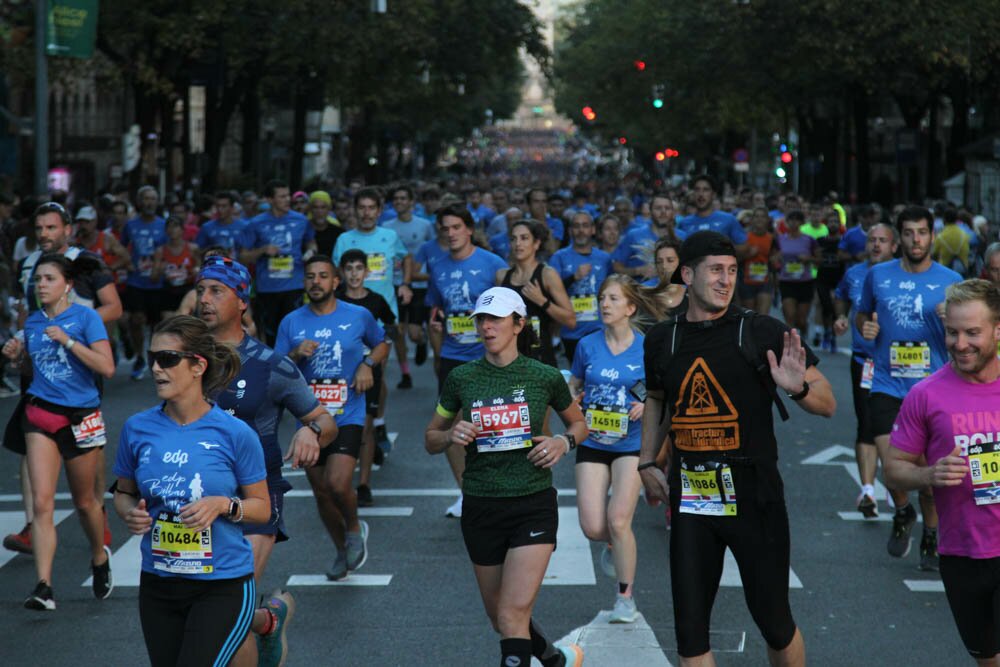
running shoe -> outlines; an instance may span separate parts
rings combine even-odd
[[[375,427],[374,434],[378,448],[382,450],[384,455],[390,453],[392,449],[392,444],[388,436],[386,425],[382,424]]]
[[[416,344],[415,358],[414,360],[416,365],[419,366],[423,365],[426,361],[428,356],[428,346],[426,341]]]
[[[610,623],[633,623],[638,617],[638,612],[634,598],[617,595],[615,603],[609,619]]]
[[[12,533],[5,536],[3,542],[3,547],[9,550],[30,555],[33,554],[32,540],[31,535],[31,524],[27,523],[18,533]]]
[[[878,513],[877,504],[873,497],[867,494],[863,493],[859,497],[857,503],[857,510],[863,515],[865,519],[873,519],[878,517]]]
[[[457,500],[452,505],[448,507],[445,513],[445,517],[457,518],[461,518],[462,514],[462,495],[460,494]]]
[[[140,356],[136,357],[131,374],[131,379],[134,381],[140,381],[145,377],[146,369],[146,361]]]
[[[887,550],[890,556],[901,558],[908,556],[912,543],[912,529],[916,519],[916,512],[911,503],[905,507],[897,510],[893,518],[892,531],[887,544]]]
[[[368,555],[366,546],[369,533],[369,526],[363,519],[360,523],[360,533],[348,532],[346,535],[346,562],[348,571],[353,571],[361,568],[367,560]]]
[[[50,611],[55,610],[56,604],[53,595],[53,591],[46,581],[40,580],[31,594],[24,600],[24,607],[28,609],[40,611]]]
[[[403,374],[401,380],[397,385],[397,389],[409,389],[413,387],[412,379],[410,374]]]
[[[112,544],[112,535],[109,524],[106,509],[106,508],[102,506],[104,528],[103,543],[105,547],[110,547]]]
[[[583,652],[580,646],[574,643],[555,646],[561,652],[565,662],[563,663],[565,667],[582,667],[584,658]]]
[[[108,546],[104,546],[103,549],[107,555],[107,559],[103,565],[91,565],[92,573],[92,588],[95,598],[102,600],[108,598],[113,590],[114,584],[111,568],[111,551]]]
[[[599,558],[599,562],[600,568],[605,575],[611,578],[616,578],[617,575],[612,552],[612,547],[610,543],[604,545]]]
[[[260,638],[258,661],[258,667],[282,667],[286,662],[288,650],[286,634],[287,626],[294,614],[295,604],[294,599],[291,594],[285,591],[276,591],[263,607],[271,613],[275,622],[271,632]]]
[[[920,547],[920,562],[919,569],[923,571],[939,571],[939,558],[937,548],[937,532],[931,533],[925,530],[922,536]]]
[[[329,581],[338,581],[343,579],[347,576],[348,570],[347,565],[346,552],[337,549],[335,559],[331,569],[327,571],[326,575]]]
[[[357,503],[359,507],[369,507],[373,505],[372,493],[370,487],[363,484],[358,486],[356,490],[357,494]]]

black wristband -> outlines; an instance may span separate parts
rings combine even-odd
[[[788,393],[787,395],[790,400],[795,401],[799,401],[805,398],[808,394],[810,390],[810,386],[809,383],[804,381],[802,390],[795,394]]]
[[[637,466],[637,471],[641,471],[645,469],[657,466],[656,461],[647,461],[649,462],[642,463]]]
[[[543,311],[547,310],[552,304],[552,303],[551,299],[546,299],[546,301],[540,306]]]

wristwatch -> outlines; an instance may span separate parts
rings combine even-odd
[[[793,401],[799,401],[803,399],[808,395],[810,388],[809,383],[804,381],[803,386],[800,392],[793,394],[787,393],[788,398]]]
[[[317,437],[321,437],[322,430],[321,426],[315,421],[312,421],[304,425],[315,433]]]
[[[567,440],[569,447],[570,452],[577,447],[577,443],[574,435],[567,432],[562,434]]]
[[[374,368],[377,363],[370,355],[363,358],[363,363],[370,368]]]
[[[238,516],[239,510],[239,500],[235,497],[231,497],[230,502],[228,516],[229,519],[232,519]]]

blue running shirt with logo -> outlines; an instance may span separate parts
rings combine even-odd
[[[155,281],[151,279],[155,249],[167,243],[164,218],[157,217],[150,222],[145,222],[140,217],[127,221],[122,231],[121,240],[122,245],[128,249],[134,269],[129,271],[126,282],[127,285],[143,289],[157,289],[163,286],[162,278]]]
[[[160,405],[135,414],[126,421],[121,431],[113,472],[118,477],[135,481],[153,522],[152,529],[143,535],[140,547],[143,573],[191,579],[226,579],[253,574],[253,552],[241,525],[219,515],[208,530],[197,532],[185,528],[176,520],[181,508],[202,498],[213,496],[239,497],[239,489],[264,480],[266,475],[263,454],[253,430],[215,405],[196,422],[182,426],[168,416]]]
[[[641,421],[629,421],[628,414],[635,399],[629,391],[636,383],[645,381],[645,375],[643,355],[644,337],[637,332],[632,344],[624,351],[614,356],[608,346],[603,329],[584,337],[575,351],[571,374],[583,382],[584,394],[581,406],[585,413],[589,434],[583,444],[592,448],[615,452],[631,452],[640,450]]]
[[[365,424],[365,394],[356,392],[352,387],[356,372],[367,352],[386,339],[385,332],[367,309],[338,300],[335,311],[326,315],[318,315],[307,305],[290,312],[279,324],[274,352],[285,356],[305,340],[317,341],[319,345],[311,356],[299,360],[297,364],[314,395],[335,420],[338,426]]]
[[[896,259],[873,266],[865,277],[860,298],[856,307],[858,312],[877,314],[879,332],[875,341],[874,374],[871,391],[902,399],[916,383],[932,374],[948,361],[943,324],[935,309],[944,300],[946,287],[963,279],[959,274],[935,262],[926,270],[920,273],[911,273],[903,270],[900,259]]]
[[[863,363],[865,359],[873,358],[875,350],[875,343],[864,338],[856,326],[854,316],[857,312],[861,297],[861,293],[864,281],[872,265],[865,261],[849,267],[842,278],[835,291],[836,298],[851,303],[850,319],[852,336],[852,352],[856,361]]]
[[[363,283],[365,287],[381,295],[390,306],[394,315],[398,318],[398,309],[394,283],[394,267],[396,262],[402,262],[408,253],[406,248],[396,232],[387,228],[377,227],[368,233],[358,229],[345,232],[337,240],[332,258],[335,265],[339,265],[340,259],[344,253],[351,249],[359,249],[367,255],[368,275]]]
[[[590,333],[602,329],[597,294],[600,286],[611,272],[611,256],[598,248],[592,248],[590,254],[582,254],[571,246],[557,251],[547,263],[558,272],[564,283],[575,274],[580,265],[589,264],[591,268],[589,274],[580,280],[575,280],[566,288],[576,316],[576,326],[572,329],[562,326],[560,332],[561,337],[572,340],[578,340]]]
[[[509,268],[503,260],[494,254],[477,247],[467,258],[457,261],[450,256],[437,262],[430,277],[427,299],[427,305],[441,307],[445,316],[445,333],[440,356],[453,360],[471,361],[484,355],[484,349],[476,331],[472,315],[476,301],[481,293],[494,286],[497,271]]]
[[[257,216],[249,221],[240,244],[242,248],[253,249],[273,245],[279,248],[278,254],[272,256],[263,253],[256,262],[256,292],[261,293],[273,293],[298,290],[302,290],[304,281],[303,244],[313,240],[315,236],[314,229],[305,216],[295,211],[289,211],[279,219],[269,212]]]
[[[51,320],[42,309],[28,315],[24,330],[26,353],[30,359],[34,372],[29,390],[32,395],[60,406],[69,407],[97,407],[101,402],[94,372],[85,365],[74,353],[48,337],[44,330],[50,326],[59,326],[74,340],[89,347],[96,341],[107,340],[107,331],[100,317],[94,309],[72,303],[68,308]]]

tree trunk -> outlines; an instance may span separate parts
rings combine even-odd
[[[871,194],[871,175],[869,159],[869,140],[868,129],[869,101],[868,94],[858,86],[854,86],[855,92],[852,98],[852,110],[854,130],[854,144],[853,148],[856,177],[856,201],[861,202],[868,202]]]
[[[948,144],[946,148],[946,177],[951,177],[964,169],[964,158],[960,151],[969,141],[969,112],[971,105],[969,97],[968,81],[963,75],[956,78],[948,93],[952,108],[952,125]]]
[[[302,85],[298,85],[295,90],[294,101],[293,136],[290,154],[290,167],[289,182],[293,190],[300,189],[302,184],[304,149],[306,134],[306,116],[308,100],[305,89]]]
[[[259,138],[260,134],[260,106],[258,96],[258,86],[256,81],[250,84],[242,97],[241,106],[243,118],[241,161],[241,170],[243,174],[256,174],[256,182],[260,182],[261,176],[259,172],[260,152]]]

